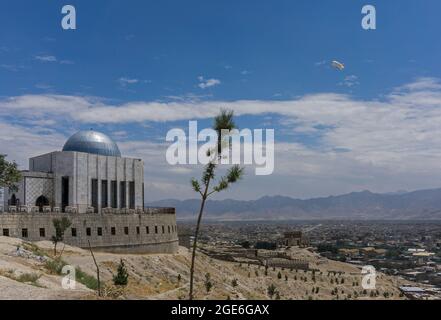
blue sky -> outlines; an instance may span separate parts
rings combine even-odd
[[[103,131],[117,140],[124,154],[142,157],[151,169],[146,170],[146,180],[152,182],[147,192],[152,200],[173,197],[184,198],[193,197],[187,183],[191,176],[198,175],[198,168],[172,168],[165,163],[164,140],[167,129],[187,126],[187,120],[198,119],[201,127],[209,125],[216,106],[236,109],[240,128],[274,128],[276,132],[276,172],[270,177],[252,177],[222,197],[250,199],[269,194],[281,194],[305,198],[367,189],[380,192],[440,186],[440,177],[432,173],[437,169],[439,146],[437,120],[440,112],[441,44],[439,40],[441,2],[436,0],[342,1],[227,1],[47,1],[2,1],[0,20],[0,152],[8,154],[25,168],[28,156],[59,149],[68,136],[79,129],[93,128]],[[377,31],[366,31],[361,28],[361,7],[366,4],[375,5],[377,12]],[[61,27],[61,6],[73,4],[77,12],[77,30],[64,31]],[[329,67],[334,59],[344,62],[347,68],[341,72]]]
[[[219,99],[270,99],[277,95],[281,97],[291,97],[306,93],[329,91],[347,92],[346,88],[335,86],[345,75],[358,74],[364,86],[352,89],[354,94],[369,97],[411,80],[416,76],[440,72],[440,63],[434,52],[439,52],[441,44],[434,39],[441,26],[438,15],[441,5],[438,1],[370,1],[378,9],[378,31],[368,32],[360,28],[362,1],[289,1],[131,1],[129,5],[121,1],[73,1],[78,13],[78,30],[65,32],[60,27],[62,1],[7,1],[7,9],[0,13],[2,46],[11,48],[10,52],[2,52],[2,64],[27,67],[22,73],[2,74],[0,94],[8,96],[30,91],[38,93],[35,82],[53,86],[57,93],[83,93],[123,100],[144,99],[162,99],[166,96],[208,93],[203,90],[197,90],[198,76],[221,79],[223,85],[209,91]],[[314,67],[314,63],[334,58],[344,61],[349,68],[344,75]],[[122,77],[139,80],[139,84],[131,86],[131,91],[119,90],[117,80]],[[54,56],[60,61],[71,61],[75,64],[37,63],[34,58],[38,56]]]

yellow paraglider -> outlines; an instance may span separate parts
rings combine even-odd
[[[341,71],[342,70],[344,70],[345,66],[344,64],[339,62],[335,60],[333,61],[331,62],[333,63],[331,63],[333,67]]]

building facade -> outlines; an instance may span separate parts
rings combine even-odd
[[[93,247],[114,251],[130,249],[131,251],[162,252],[176,252],[178,245],[175,208],[144,208],[144,162],[140,159],[122,157],[117,144],[104,134],[92,130],[78,132],[67,141],[62,150],[34,157],[29,160],[29,170],[22,172],[22,178],[15,188],[5,190],[3,208],[6,213],[0,214],[0,235],[24,238],[31,241],[49,239],[54,233],[52,222],[53,218],[67,216],[73,224],[66,234],[66,243],[82,247],[87,246],[89,241]]]
[[[90,211],[100,213],[105,209],[125,209],[140,210],[144,209],[144,164],[142,160],[132,158],[122,157],[117,145],[105,135],[94,131],[80,131],[71,137],[66,143],[62,150],[34,157],[29,160],[29,171],[22,172],[23,178],[17,186],[18,190],[6,190],[4,198],[6,211],[11,207],[24,210],[35,210],[44,211],[44,207],[55,208],[55,211],[65,212],[66,208],[77,213],[86,213]]]
[[[289,232],[285,232],[283,236],[284,237],[279,240],[280,245],[289,247],[294,246],[305,246],[309,243],[307,239],[302,231],[291,231]]]

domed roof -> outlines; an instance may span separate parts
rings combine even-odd
[[[88,153],[109,156],[121,157],[121,153],[117,145],[111,138],[106,135],[102,133],[91,130],[87,131],[80,131],[71,136],[67,141],[64,146],[62,151],[72,151]]]

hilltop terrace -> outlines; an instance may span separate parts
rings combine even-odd
[[[175,214],[175,208],[163,207],[148,207],[146,208],[138,208],[134,209],[122,208],[123,209],[115,208],[103,208],[102,211],[103,214],[153,214]],[[42,206],[44,207],[34,206],[30,206],[22,205],[20,206],[9,206],[7,211],[5,212],[3,207],[0,206],[0,213],[21,214],[25,214],[29,213],[36,214],[40,213],[45,214],[57,214],[62,213],[61,207]],[[63,213],[70,214],[78,214],[78,208],[75,206],[66,206]],[[96,212],[95,207],[90,207],[86,209],[86,214],[95,214]]]

